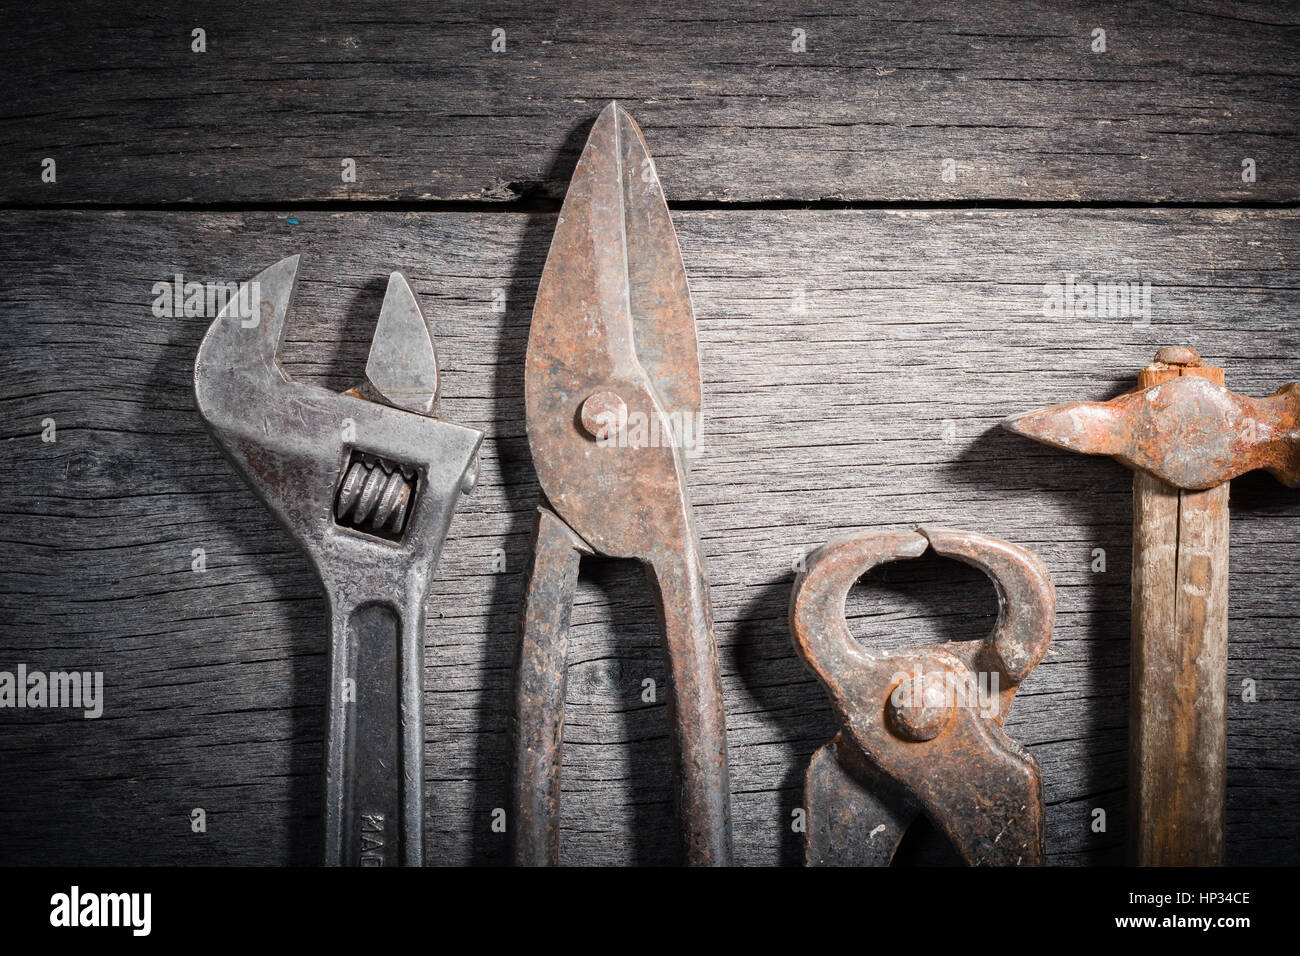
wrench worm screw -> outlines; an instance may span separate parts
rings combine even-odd
[[[380,459],[354,453],[340,485],[335,507],[335,519],[340,524],[388,537],[399,538],[404,530],[405,521],[415,496],[417,480],[414,471],[409,472]]]

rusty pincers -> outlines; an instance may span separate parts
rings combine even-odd
[[[429,331],[412,290],[400,272],[391,274],[369,356],[365,383],[343,394],[288,379],[277,358],[300,259],[294,255],[258,274],[214,320],[198,350],[193,381],[198,407],[217,444],[307,554],[322,579],[329,602],[331,633],[325,757],[325,861],[327,865],[420,865],[423,859],[422,816],[424,602],[457,500],[472,488],[482,433],[432,417],[439,387],[436,359]]]
[[[1035,758],[1001,729],[1019,685],[1048,651],[1054,619],[1054,591],[1049,572],[1037,554],[998,539],[956,530],[922,528],[912,532],[870,532],[833,540],[809,557],[805,571],[796,579],[790,607],[793,646],[828,693],[841,732],[812,756],[805,783],[807,865],[889,865],[907,828],[920,813],[929,819],[967,863],[974,865],[1037,865],[1043,863],[1045,817],[1039,768]],[[845,622],[845,598],[857,579],[879,564],[922,556],[928,549],[979,568],[992,580],[999,598],[999,617],[986,639],[890,651],[874,650],[855,641]]]

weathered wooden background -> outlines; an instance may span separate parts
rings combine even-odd
[[[1054,649],[1023,686],[1007,726],[1043,763],[1053,864],[1122,863],[1125,820],[1130,480],[1122,466],[1033,446],[995,428],[1003,415],[1047,402],[1118,394],[1160,344],[1191,343],[1250,395],[1300,377],[1296,4],[969,4],[649,5],[341,4],[188,7],[39,5],[15,12],[1,41],[8,83],[0,134],[0,426],[7,462],[0,470],[0,670],[103,670],[106,711],[95,721],[64,711],[0,710],[0,863],[311,863],[318,859],[326,616],[321,590],[305,560],[217,452],[192,408],[192,360],[208,318],[156,318],[153,285],[171,278],[242,280],[289,253],[305,254],[284,363],[294,377],[343,389],[359,378],[389,270],[406,271],[432,320],[443,373],[443,414],[487,431],[481,483],[454,522],[430,601],[426,675],[428,863],[503,863],[508,836],[492,831],[492,810],[508,805],[506,732],[516,609],[537,488],[522,427],[522,363],[533,296],[564,187],[588,126],[605,99],[618,96],[642,124],[675,214],[696,306],[705,389],[705,442],[690,487],[709,568],[726,691],[737,859],[744,864],[797,864],[801,846],[790,825],[808,755],[834,732],[827,702],[791,652],[785,614],[794,561],[831,536],[851,530],[937,522],[993,534],[1040,551],[1058,583]],[[664,704],[641,703],[641,679],[663,680],[651,595],[637,566],[588,560],[574,613],[564,783],[564,861],[574,863],[675,862]],[[1298,495],[1259,474],[1233,482],[1228,843],[1232,863],[1296,863],[1300,837]],[[994,618],[993,590],[965,567],[927,560],[874,576],[850,597],[852,627],[865,641],[892,646],[982,635]],[[1043,286],[1069,277],[1151,283],[1149,318],[1046,315]],[[339,182],[343,157],[356,159],[358,183]],[[207,53],[190,53],[192,28],[206,29]],[[57,160],[57,183],[41,182],[42,158]],[[1107,52],[1091,53],[1093,28],[1107,30]],[[192,809],[207,811],[207,833],[191,832]],[[792,29],[806,30],[807,52],[791,51]],[[493,28],[506,30],[506,51],[491,53]],[[191,571],[193,548],[205,549],[207,572]],[[943,159],[956,159],[957,182],[942,180]]]

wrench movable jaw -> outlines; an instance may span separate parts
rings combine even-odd
[[[261,499],[303,548],[324,584],[330,607],[330,681],[327,700],[325,799],[325,862],[329,865],[420,865],[423,860],[423,693],[424,607],[428,589],[459,498],[473,487],[482,432],[431,417],[438,392],[436,358],[428,329],[408,282],[397,272],[390,279],[362,385],[343,394],[288,379],[277,355],[293,293],[298,257],[291,257],[264,271],[213,321],[195,359],[195,391],[198,407],[214,439]],[[256,298],[251,316],[238,307]]]
[[[390,277],[368,358],[366,371],[368,382],[382,398],[395,407],[426,416],[432,416],[438,397],[439,381],[435,348],[418,302],[405,277],[399,272],[392,272]]]

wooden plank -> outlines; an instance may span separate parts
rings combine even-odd
[[[531,304],[555,219],[504,213],[300,213],[32,212],[4,218],[0,424],[9,465],[0,471],[0,668],[103,670],[106,704],[97,721],[54,710],[0,710],[0,762],[11,785],[0,789],[0,861],[62,863],[308,863],[317,860],[326,622],[322,593],[305,560],[218,453],[192,408],[191,362],[208,318],[154,316],[155,285],[179,271],[193,280],[241,280],[294,251],[306,254],[283,359],[291,376],[342,389],[359,378],[389,269],[406,270],[434,326],[443,372],[443,414],[487,431],[480,485],[454,523],[429,604],[426,697],[428,861],[451,864],[505,861],[506,837],[492,830],[493,809],[506,806],[510,669],[520,584],[537,490],[522,426],[522,363]],[[1002,416],[1049,402],[1117,394],[1160,345],[1185,342],[1228,371],[1236,391],[1261,395],[1300,375],[1293,269],[1300,247],[1295,210],[1167,210],[746,211],[681,213],[675,216],[696,303],[705,387],[705,434],[690,488],[710,573],[728,716],[737,857],[743,864],[798,864],[802,851],[790,825],[808,758],[834,731],[826,699],[796,661],[787,633],[787,597],[798,557],[839,532],[933,521],[996,535],[1040,551],[1057,581],[1058,621],[1053,649],[1022,687],[1007,728],[1041,760],[1048,804],[1048,860],[1058,864],[1123,862],[1131,510],[1130,472],[1112,462],[1059,453],[996,429]],[[652,600],[639,567],[586,560],[573,611],[561,859],[573,863],[671,862],[676,854],[663,697],[643,703],[643,679],[664,683]],[[1289,863],[1300,841],[1300,758],[1294,748],[1300,668],[1294,637],[1298,498],[1269,477],[1255,474],[1233,482],[1228,724],[1228,861]],[[851,628],[882,647],[982,635],[994,617],[993,590],[967,568],[929,560],[890,568],[850,596]],[[1044,287],[1066,279],[1150,281],[1150,317],[1107,318],[1059,309]],[[193,809],[206,810],[207,833],[191,833]],[[56,443],[40,440],[46,418],[56,422]],[[206,572],[192,571],[194,548],[206,552]]]
[[[244,203],[316,200],[499,200],[562,195],[587,130],[605,100],[621,98],[644,127],[670,200],[901,200],[1272,201],[1300,199],[1294,53],[1300,38],[1295,4],[1219,2],[966,2],[750,4],[739,2],[516,4],[501,2],[416,5],[390,0],[358,7],[340,0],[311,4],[214,2],[184,9],[109,0],[92,6],[60,0],[10,11],[0,48],[11,69],[0,128],[0,203]],[[191,52],[193,29],[205,30],[206,53]],[[41,180],[45,158],[55,160],[56,183]],[[343,182],[343,160],[355,160],[356,182]],[[505,50],[493,53],[493,30],[504,30]],[[1094,52],[1095,30],[1105,30],[1105,52]],[[1254,182],[1242,182],[1246,160],[1253,161]],[[804,31],[805,51],[795,52],[796,30]]]

